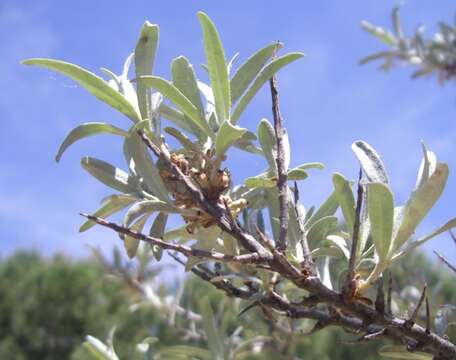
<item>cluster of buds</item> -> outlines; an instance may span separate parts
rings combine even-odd
[[[220,160],[212,155],[210,151],[206,153],[172,153],[170,160],[174,164],[181,170],[184,175],[190,177],[198,186],[208,200],[215,202],[222,206],[227,207],[234,217],[247,205],[246,199],[241,199],[233,201],[229,196],[224,194],[229,189],[231,181],[230,172],[226,169],[223,170],[219,168]],[[192,234],[197,226],[201,226],[206,228],[215,224],[215,220],[200,207],[189,195],[185,187],[170,171],[160,166],[160,176],[161,176],[168,190],[172,195],[176,205],[185,209],[192,209],[196,210],[195,215],[187,215],[183,216],[184,220],[187,224],[187,231]]]

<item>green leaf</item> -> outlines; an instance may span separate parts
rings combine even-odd
[[[173,83],[182,93],[199,111],[201,119],[204,119],[204,110],[201,99],[200,94],[197,83],[196,77],[192,66],[187,59],[183,55],[173,59],[171,67]]]
[[[262,69],[251,85],[247,90],[240,98],[231,115],[231,121],[235,124],[246,107],[250,102],[262,86],[278,71],[283,67],[288,64],[304,56],[305,55],[301,53],[296,52],[294,53],[290,53],[283,56],[275,59]]]
[[[171,65],[172,81],[175,87],[179,89],[190,101],[194,106],[198,108],[202,115],[204,112],[199,89],[198,84],[195,73],[193,67],[185,56],[178,56],[172,60]]]
[[[66,137],[60,146],[55,158],[57,162],[58,162],[66,149],[75,142],[83,138],[103,133],[105,133],[123,136],[127,136],[128,132],[109,124],[103,123],[91,122],[93,123],[85,123],[78,126],[71,131]]]
[[[427,150],[427,149],[423,141],[422,143],[423,159],[420,166],[418,174],[415,189],[420,188],[429,178],[435,170],[437,163],[437,159],[435,153],[431,151]]]
[[[269,165],[270,169],[272,169],[275,175],[277,172],[277,166],[276,162],[277,150],[277,145],[274,128],[272,126],[266,119],[262,119],[258,126],[257,133],[260,145],[263,151],[263,153]]]
[[[160,359],[165,360],[187,360],[191,359],[206,360],[213,360],[211,352],[206,349],[201,348],[194,346],[188,346],[180,345],[178,346],[174,346],[162,348],[160,351]]]
[[[155,55],[158,43],[159,33],[159,29],[158,25],[152,24],[147,21],[142,26],[139,38],[136,45],[134,54],[135,64],[135,69],[136,77],[147,75],[151,75],[153,67]],[[145,87],[140,81],[137,85],[137,95],[139,108],[143,119],[150,119],[150,114],[147,113],[150,108],[150,90]]]
[[[117,212],[131,204],[136,201],[136,198],[129,195],[111,195],[103,201],[102,206],[92,214],[95,216],[105,218]],[[91,220],[87,220],[87,221],[83,223],[81,227],[79,228],[79,232],[84,232],[92,227],[97,224]]]
[[[203,33],[204,48],[207,62],[211,87],[214,93],[216,111],[219,123],[229,119],[229,113],[231,105],[230,94],[230,86],[224,52],[218,33],[214,24],[206,14],[202,12],[198,12],[198,16]]]
[[[104,80],[96,75],[76,65],[62,61],[50,59],[39,58],[23,60],[21,64],[38,66],[52,70],[67,76],[78,83],[90,93],[103,102],[104,102],[122,113],[135,122],[140,121],[141,117],[137,112],[135,108],[124,96],[114,89]]]
[[[167,127],[163,130],[172,136],[179,141],[180,144],[186,149],[190,151],[192,151],[196,153],[200,153],[202,151],[202,147],[198,146],[198,145],[193,143],[190,139],[177,129],[171,127]]]
[[[159,109],[161,117],[162,116],[176,125],[183,130],[187,131],[191,133],[195,133],[192,127],[190,126],[191,122],[189,122],[185,115],[180,111],[171,107],[170,107],[165,104],[161,103]]]
[[[154,88],[167,98],[185,115],[191,120],[192,124],[204,134],[210,137],[213,137],[213,132],[209,127],[205,119],[201,117],[201,115],[197,107],[174,85],[168,81],[162,78],[153,76],[143,76],[137,79],[146,86]]]
[[[269,188],[277,186],[277,181],[278,180],[273,177],[271,177],[266,174],[262,174],[255,177],[251,177],[247,178],[244,182],[247,187],[252,188]]]
[[[287,179],[291,181],[295,180],[303,180],[307,178],[308,176],[307,172],[302,169],[296,168],[292,169],[290,169],[287,174]]]
[[[133,194],[139,191],[137,180],[126,173],[122,170],[104,161],[94,158],[86,156],[81,159],[81,166],[94,177],[107,186],[126,194]]]
[[[405,249],[397,254],[393,257],[393,261],[399,258],[425,243],[426,242],[431,239],[455,227],[456,227],[456,218],[453,218],[443,225],[435,230],[431,233],[407,245]]]
[[[229,147],[237,141],[241,139],[243,135],[247,132],[247,129],[236,126],[231,124],[230,120],[225,120],[220,127],[219,131],[217,133],[215,143],[216,156],[221,158]]]
[[[268,61],[283,45],[277,41],[259,50],[244,62],[235,73],[230,83],[232,104],[234,104],[246,90],[248,87]]]
[[[393,34],[384,30],[383,28],[379,27],[377,27],[365,21],[361,21],[361,27],[366,31],[370,33],[384,43],[389,46],[394,46],[396,42],[396,39]]]
[[[212,358],[215,360],[219,359],[223,359],[224,350],[223,343],[216,327],[214,321],[215,320],[211,304],[210,305],[209,297],[204,297],[202,301],[200,310],[203,318],[203,325],[205,332],[207,336],[207,340],[209,348],[212,354]]]
[[[394,205],[393,196],[388,186],[382,183],[369,183],[367,186],[367,206],[370,225],[370,233],[375,246],[376,251],[379,258],[379,263],[382,263],[388,256],[391,245],[393,227]]]
[[[145,200],[138,202],[131,207],[130,208],[125,215],[124,220],[124,226],[129,226],[134,220],[143,215],[147,213],[159,212],[174,213],[179,213],[179,208],[175,207],[157,199],[153,200]]]
[[[133,258],[136,254],[139,246],[140,240],[137,239],[133,237],[126,235],[125,234],[124,241],[124,246],[127,252],[127,254],[130,259]],[[146,214],[143,216],[136,222],[131,226],[131,230],[138,232],[141,232],[148,218],[149,218],[150,214]]]
[[[150,230],[149,235],[156,238],[163,239],[163,236],[165,232],[166,225],[168,218],[168,214],[166,213],[160,212],[154,220],[154,222],[153,222]],[[157,261],[160,261],[162,257],[162,248],[161,248],[157,246],[151,245],[151,248],[154,256]]]
[[[85,342],[84,341],[84,346],[96,360],[119,360],[113,348],[109,347],[102,342],[98,339],[92,336],[88,335]]]
[[[417,351],[411,352],[407,351],[405,347],[400,345],[388,345],[381,347],[379,353],[381,356],[388,357],[394,359],[418,360],[430,360],[434,357],[426,353]]]
[[[317,221],[311,226],[307,232],[307,238],[310,245],[314,247],[321,242],[325,240],[328,235],[337,229],[338,222],[337,217],[333,216],[327,216],[322,218]]]
[[[131,131],[128,137],[125,138],[124,145],[124,153],[126,161],[132,173],[137,175],[142,178],[149,192],[163,201],[170,202],[168,192],[164,184],[157,167],[150,155],[144,143],[137,133],[136,131]]]
[[[306,228],[308,228],[314,223],[320,219],[327,216],[333,216],[339,206],[339,203],[337,199],[336,192],[337,191],[333,191],[331,194],[325,201],[318,209],[318,210],[311,215],[310,216],[306,223]]]
[[[403,208],[402,215],[402,221],[394,240],[393,245],[393,250],[400,249],[403,244],[412,236],[416,228],[424,217],[433,206],[440,196],[445,186],[449,172],[447,164],[443,163],[438,163],[433,173],[425,183],[419,188],[413,191],[409,199]]]
[[[384,164],[377,152],[373,149],[370,145],[363,141],[355,141],[352,145],[352,149],[359,161],[363,170],[367,177],[370,182],[381,183],[388,184],[388,178]]]
[[[355,215],[355,201],[354,197],[349,181],[345,179],[342,175],[338,173],[333,173],[333,183],[337,200],[341,208],[344,218],[347,229],[351,234],[353,232],[353,228]]]

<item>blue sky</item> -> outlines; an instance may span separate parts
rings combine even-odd
[[[96,210],[101,198],[111,192],[80,169],[79,160],[84,155],[99,157],[124,168],[120,139],[107,136],[88,139],[73,146],[57,165],[54,160],[56,149],[69,130],[81,122],[104,121],[126,128],[130,122],[93,98],[69,80],[46,71],[19,65],[19,60],[30,57],[50,57],[73,62],[94,71],[104,66],[120,74],[123,61],[133,49],[142,23],[147,20],[160,25],[160,44],[154,73],[169,78],[169,63],[175,56],[186,55],[202,77],[199,65],[204,62],[200,30],[196,16],[198,9],[207,12],[217,24],[228,57],[239,51],[241,61],[257,49],[274,40],[285,42],[285,51],[303,51],[308,55],[279,73],[282,113],[290,135],[293,165],[311,161],[322,161],[327,167],[301,184],[301,198],[306,206],[320,203],[331,190],[331,173],[337,170],[352,179],[356,177],[358,165],[350,149],[351,142],[358,139],[366,140],[380,152],[388,169],[396,200],[403,203],[413,186],[421,157],[420,140],[424,140],[440,159],[449,163],[450,170],[456,168],[456,94],[453,83],[440,87],[433,78],[411,81],[409,68],[399,68],[388,74],[377,71],[375,65],[358,66],[359,58],[380,49],[381,45],[361,30],[358,23],[364,19],[379,25],[390,25],[390,11],[395,1],[289,1],[277,2],[255,1],[130,1],[50,1],[2,0],[0,4],[0,87],[0,116],[2,124],[0,135],[0,254],[4,256],[19,248],[31,248],[47,253],[62,252],[71,256],[87,255],[87,244],[108,248],[119,241],[112,232],[96,228],[82,235],[76,232],[82,220],[78,212]],[[408,1],[402,9],[404,28],[410,32],[420,23],[427,25],[427,34],[431,34],[438,20],[451,21],[455,10],[454,1],[421,1]],[[420,235],[456,216],[456,177],[450,173],[448,185],[442,198],[419,228]],[[241,124],[253,130],[261,117],[271,118],[269,93],[264,89],[245,114]],[[260,159],[233,152],[228,163],[241,168],[234,176],[238,181],[260,172],[265,165]],[[438,249],[456,261],[456,250],[446,234],[426,245],[426,251]]]

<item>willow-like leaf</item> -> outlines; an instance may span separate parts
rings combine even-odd
[[[83,157],[81,160],[81,166],[94,177],[104,184],[116,190],[126,194],[133,194],[139,191],[137,179],[128,175],[126,172],[102,160],[90,157]]]
[[[128,136],[128,132],[125,131],[119,128],[107,123],[92,122],[82,124],[73,129],[66,137],[60,146],[58,150],[57,154],[55,158],[57,162],[58,162],[66,149],[74,143],[79,140],[83,138],[99,134],[111,134],[123,136]]]
[[[226,120],[229,120],[229,114],[231,105],[230,90],[230,86],[224,51],[216,27],[209,17],[204,12],[198,12],[198,16],[203,34],[204,47],[208,68],[211,87],[214,93],[218,123],[221,123]]]
[[[157,167],[150,155],[147,148],[136,132],[137,131],[131,131],[128,137],[125,138],[123,149],[126,161],[132,173],[137,175],[142,178],[149,191],[153,195],[157,197],[162,201],[169,202],[169,197],[168,192],[161,177]]]
[[[220,127],[219,131],[217,133],[215,143],[215,149],[217,157],[222,157],[229,147],[242,138],[242,137],[248,130],[232,124],[229,120],[225,120]]]
[[[134,220],[143,215],[149,213],[157,212],[176,213],[180,213],[179,208],[161,201],[158,198],[153,200],[145,200],[138,202],[132,206],[130,208],[125,215],[124,220],[124,226],[129,226]]]
[[[276,161],[277,151],[277,144],[274,129],[270,123],[266,119],[262,119],[259,124],[257,130],[258,139],[264,155],[269,165],[270,169],[272,169],[275,175],[277,172],[277,165]]]
[[[294,53],[290,53],[283,56],[277,58],[272,61],[262,69],[251,85],[247,90],[240,98],[232,112],[231,117],[231,121],[235,124],[238,120],[244,110],[256,94],[260,89],[275,73],[288,64],[304,56],[305,55],[301,53],[296,52]]]
[[[124,246],[127,252],[128,257],[131,258],[135,257],[136,254],[139,246],[140,240],[137,239],[133,237],[126,235],[125,235],[123,240],[124,242]],[[150,215],[151,214],[145,214],[137,221],[131,226],[131,230],[138,232],[141,232],[146,222]]]
[[[171,66],[173,83],[190,101],[199,111],[201,118],[204,118],[204,110],[203,105],[201,99],[200,92],[198,88],[197,80],[192,66],[189,62],[187,58],[183,56],[179,56],[173,60]]]
[[[233,76],[230,83],[231,93],[231,102],[234,104],[246,90],[251,83],[256,77],[267,62],[267,61],[284,45],[278,42],[274,42],[259,50],[245,61],[238,69]]]
[[[90,93],[103,102],[104,102],[122,113],[135,122],[140,121],[141,117],[138,113],[133,105],[120,93],[111,87],[106,81],[89,71],[70,63],[58,60],[39,58],[23,60],[21,64],[38,66],[49,69],[62,74],[70,78],[78,83]]]
[[[163,212],[160,212],[156,217],[154,220],[150,229],[149,235],[156,238],[162,239],[164,235],[168,218],[168,214]],[[162,248],[161,248],[157,246],[151,245],[151,249],[156,260],[159,261],[161,260],[163,251]]]
[[[159,33],[159,29],[158,25],[152,24],[147,21],[142,26],[139,38],[136,45],[134,55],[136,77],[151,75],[158,43]],[[141,83],[137,83],[137,95],[139,108],[143,119],[149,119],[150,115],[148,113],[150,106],[150,90]]]
[[[367,177],[370,182],[383,183],[388,184],[388,178],[384,164],[377,152],[373,149],[370,145],[363,141],[355,141],[352,145],[352,149],[359,161],[363,170]]]
[[[92,214],[95,216],[105,218],[119,211],[128,206],[137,200],[135,197],[128,195],[111,195],[103,201],[102,206]],[[94,221],[88,220],[83,223],[79,229],[79,232],[83,232],[87,230],[97,224]]]
[[[403,208],[401,225],[400,226],[393,242],[393,250],[400,249],[403,244],[412,236],[416,228],[424,217],[433,206],[440,196],[445,186],[449,172],[447,164],[443,163],[438,163],[433,174],[429,178],[423,185],[412,193],[409,199]]]
[[[344,178],[341,174],[335,173],[333,175],[333,183],[337,200],[341,208],[344,218],[347,229],[352,234],[353,229],[355,214],[355,201],[354,197],[349,181]]]
[[[143,76],[137,79],[146,86],[154,88],[167,98],[185,115],[190,119],[193,124],[201,133],[211,137],[213,136],[213,132],[209,127],[205,119],[201,115],[198,109],[178,88],[168,81],[162,78],[154,76]]]
[[[382,183],[369,183],[367,186],[367,206],[370,225],[370,233],[375,246],[376,252],[379,258],[379,263],[383,263],[388,256],[390,250],[393,228],[394,205],[392,192],[387,185]]]

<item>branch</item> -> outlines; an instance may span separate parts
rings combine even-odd
[[[165,250],[169,250],[178,252],[188,257],[195,257],[213,260],[228,263],[253,264],[261,264],[266,261],[256,253],[233,256],[213,251],[211,252],[199,249],[193,248],[178,244],[169,243],[157,238],[132,230],[128,228],[106,220],[102,218],[87,214],[81,213],[81,215],[97,223],[98,224],[111,229],[118,233],[123,234],[159,247]]]
[[[346,281],[343,291],[346,299],[348,299],[353,296],[356,289],[353,283],[353,279],[355,278],[355,269],[357,258],[359,237],[360,221],[362,205],[363,197],[363,187],[361,183],[362,174],[362,170],[360,167],[359,173],[357,195],[357,199],[353,229],[352,243],[350,256]]]
[[[284,131],[279,107],[279,100],[276,74],[270,80],[270,85],[272,101],[272,109],[274,121],[274,126],[277,143],[277,155],[276,159],[277,167],[277,185],[279,197],[279,226],[280,224],[279,238],[277,242],[277,247],[279,251],[284,252],[287,246],[287,238],[286,240],[289,216],[288,211],[287,180],[287,171],[285,161],[285,152],[283,140]]]
[[[456,273],[456,267],[449,262],[445,257],[436,251],[434,251],[434,252],[439,259],[440,260],[449,267],[452,271]]]

